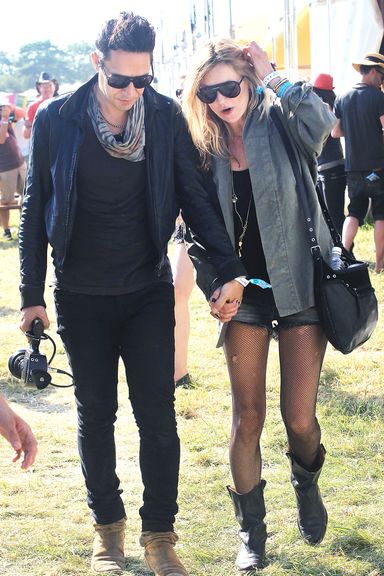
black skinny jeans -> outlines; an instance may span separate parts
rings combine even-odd
[[[176,428],[174,401],[174,294],[172,284],[160,283],[131,294],[115,296],[92,296],[56,290],[55,295],[59,333],[66,349],[74,378],[78,417],[78,442],[82,469],[88,493],[87,501],[96,523],[107,524],[120,520],[125,514],[119,486],[120,482],[116,474],[116,457],[114,426],[118,404],[117,398],[118,362],[120,356],[124,362],[131,404],[140,435],[140,466],[144,486],[143,505],[140,509],[143,531],[172,531],[177,509],[177,493],[180,452],[180,446]]]

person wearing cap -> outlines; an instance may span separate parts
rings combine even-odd
[[[37,99],[28,106],[26,111],[25,124],[23,134],[24,138],[29,139],[31,135],[32,126],[35,115],[42,102],[58,95],[58,91],[59,85],[55,78],[48,72],[42,72],[35,84],[38,95]]]
[[[336,98],[334,111],[338,121],[332,132],[332,136],[338,138],[344,135],[345,141],[345,167],[347,178],[349,200],[348,213],[343,226],[342,240],[345,247],[351,251],[359,227],[363,224],[371,200],[371,209],[374,222],[374,237],[376,257],[375,272],[380,273],[384,268],[384,143],[383,139],[384,121],[384,94],[381,89],[384,82],[384,55],[377,53],[370,53],[360,60],[352,63],[354,69],[360,73],[361,79],[350,91]]]
[[[346,182],[346,176],[344,166],[344,156],[343,149],[341,145],[340,138],[333,138],[329,136],[324,143],[322,151],[318,158],[318,186],[323,196],[336,229],[341,234],[345,217],[344,213]],[[319,73],[312,83],[314,92],[333,110],[336,95],[334,91],[333,78],[330,74],[324,73]]]

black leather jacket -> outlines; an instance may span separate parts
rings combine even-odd
[[[19,236],[21,268],[21,285],[22,307],[45,305],[43,298],[47,263],[47,245],[51,244],[54,266],[61,271],[63,267],[71,238],[77,202],[76,173],[79,148],[82,142],[89,93],[97,79],[97,75],[70,95],[64,95],[40,107],[35,119],[32,136],[30,162],[24,197]],[[196,232],[207,251],[217,272],[221,284],[246,273],[235,253],[224,226],[221,214],[211,198],[205,176],[198,168],[198,159],[178,104],[171,99],[157,93],[151,87],[144,90],[146,144],[145,148],[147,179],[147,201],[150,233],[158,255],[158,269],[164,265],[167,251],[167,244],[175,226],[175,219],[180,209],[186,222]]]

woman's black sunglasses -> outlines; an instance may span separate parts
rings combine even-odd
[[[123,89],[129,86],[131,81],[136,89],[140,89],[144,88],[148,86],[152,83],[154,77],[150,74],[146,74],[141,76],[133,76],[133,77],[117,74],[110,73],[106,67],[104,62],[100,60],[99,64],[106,78],[108,85],[113,88],[118,89]]]
[[[241,83],[244,78],[243,76],[240,81],[228,81],[221,83],[213,85],[200,87],[197,92],[198,98],[204,103],[208,104],[212,104],[216,100],[218,91],[219,93],[228,98],[233,98],[237,97],[240,93],[241,89]]]

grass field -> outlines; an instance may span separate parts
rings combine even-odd
[[[318,413],[328,457],[320,483],[329,514],[329,528],[323,543],[317,547],[306,546],[296,530],[294,493],[290,484],[284,431],[279,412],[279,369],[276,343],[272,343],[268,372],[268,409],[266,426],[262,438],[268,533],[267,549],[269,564],[263,571],[263,576],[384,576],[384,408],[383,393],[384,371],[384,333],[381,313],[378,328],[369,342],[348,357],[328,348],[321,379]],[[0,241],[1,274],[0,282],[0,391],[33,428],[39,443],[39,454],[33,470],[23,472],[11,462],[12,452],[4,440],[0,438],[0,576],[68,576],[93,574],[89,569],[93,529],[87,506],[76,444],[76,417],[72,389],[47,389],[41,392],[24,386],[8,374],[7,359],[16,349],[25,347],[26,340],[19,330],[18,260],[17,243]],[[233,564],[238,545],[237,530],[225,485],[231,482],[228,463],[228,441],[231,405],[228,380],[222,352],[215,349],[215,324],[200,293],[195,288],[191,303],[192,329],[190,351],[190,368],[195,388],[176,390],[176,404],[182,448],[179,512],[176,528],[180,538],[177,548],[192,576],[230,576],[238,573]],[[126,544],[127,575],[145,576],[150,574],[144,564],[139,544],[140,524],[138,514],[142,489],[138,466],[138,439],[128,399],[122,370],[119,387],[120,408],[116,431],[119,473],[128,517]],[[373,264],[373,230],[367,225],[358,235],[355,254]],[[52,323],[49,333],[58,343],[58,354],[53,365],[67,369],[65,356],[56,335],[51,293],[47,288],[48,308]],[[382,313],[384,292],[384,275],[372,275]],[[12,214],[15,232],[18,215]]]

